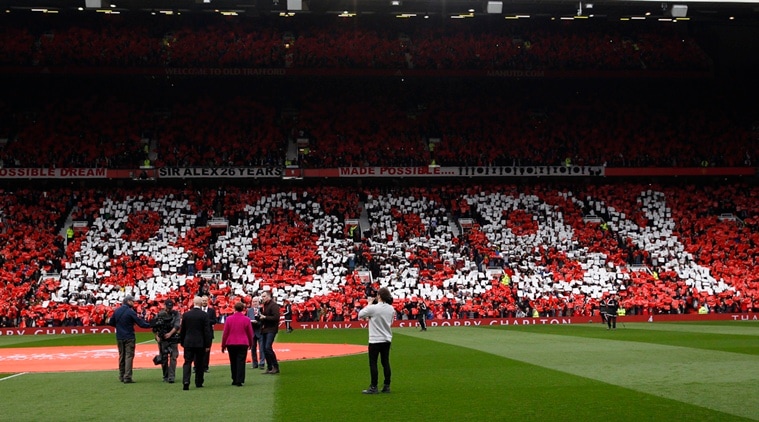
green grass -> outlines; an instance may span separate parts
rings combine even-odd
[[[424,333],[408,328],[395,330],[391,359],[393,370],[392,393],[369,396],[359,394],[368,384],[368,366],[366,354],[334,358],[283,362],[280,376],[265,376],[250,368],[245,388],[230,387],[228,366],[214,367],[208,375],[205,388],[183,392],[179,384],[162,384],[159,369],[138,370],[135,376],[139,383],[128,385],[117,383],[116,361],[113,371],[28,374],[0,380],[0,397],[4,397],[0,420],[26,421],[111,420],[154,420],[172,417],[190,420],[325,421],[379,420],[386,421],[432,420],[441,421],[619,421],[724,421],[759,420],[759,322],[728,322],[720,323],[638,323],[608,332],[599,324],[432,328]],[[1,337],[0,347],[18,347],[97,344],[115,344],[112,334],[33,337]],[[366,344],[366,330],[340,330],[300,330],[278,336],[277,342]],[[150,340],[149,334],[141,334],[140,341]]]

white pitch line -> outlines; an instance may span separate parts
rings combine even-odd
[[[3,381],[23,375],[28,374],[28,372],[21,372],[23,373],[19,373],[2,378],[0,378],[0,382]]]

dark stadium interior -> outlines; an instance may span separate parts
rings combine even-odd
[[[401,13],[435,14],[442,15],[472,12],[478,15],[488,13],[487,1],[473,0],[404,0],[396,2],[389,0],[305,0],[296,2],[283,0],[151,0],[94,1],[87,3],[83,0],[1,0],[0,6],[16,10],[44,8],[61,11],[75,11],[80,8],[93,10],[106,9],[123,12],[136,11],[147,12],[167,10],[189,13],[212,13],[217,10],[234,11],[251,16],[258,16],[266,14],[277,14],[282,11],[292,11],[313,14],[338,14],[346,11],[361,14],[380,14],[393,15]],[[579,10],[583,14],[606,18],[643,15],[649,11],[654,17],[671,16],[672,5],[687,5],[687,15],[701,19],[718,19],[731,16],[756,19],[756,3],[748,1],[663,1],[635,0],[601,0],[580,2],[572,0],[511,0],[503,3],[498,13],[509,14],[526,14],[537,17],[564,16],[575,16]]]

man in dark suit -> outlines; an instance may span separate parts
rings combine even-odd
[[[216,313],[215,309],[209,305],[209,296],[205,295],[201,297],[202,301],[201,309],[208,314],[211,333],[212,342],[214,337],[214,325],[218,322]],[[206,372],[209,372],[210,356],[210,352],[205,355],[204,364],[201,368]]]
[[[182,315],[180,334],[180,343],[184,350],[183,381],[183,390],[189,390],[189,387],[193,363],[196,368],[203,368],[205,356],[210,353],[210,349],[212,342],[211,326],[208,314],[201,309],[202,303],[202,298],[196,296],[193,301],[194,307]],[[196,388],[203,387],[204,377],[204,371],[200,369],[195,372],[195,382]]]

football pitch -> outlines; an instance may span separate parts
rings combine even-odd
[[[364,396],[360,391],[369,385],[367,354],[281,362],[281,375],[266,375],[249,367],[244,388],[232,387],[228,365],[212,366],[202,389],[182,390],[181,383],[163,384],[159,368],[135,370],[135,384],[119,384],[116,360],[109,371],[66,371],[64,362],[53,372],[0,374],[1,421],[78,421],[163,420],[347,421],[366,420],[391,421],[620,421],[626,420],[709,421],[759,420],[759,321],[713,321],[666,323],[628,323],[611,332],[599,324],[440,327],[421,332],[413,328],[395,328],[391,353],[392,393]],[[100,345],[116,348],[114,335],[73,335],[65,336],[0,336],[0,348]],[[279,333],[277,343],[366,344],[367,332],[362,329],[325,329]],[[137,342],[150,342],[151,333],[139,333]],[[56,367],[55,354],[51,354],[51,367]],[[178,375],[183,361],[180,350]]]

